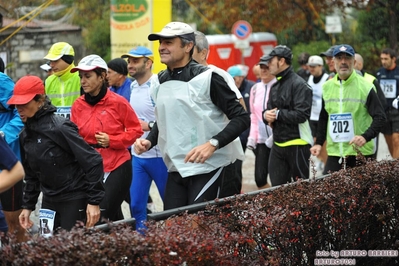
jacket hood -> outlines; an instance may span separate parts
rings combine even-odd
[[[0,72],[0,82],[2,90],[1,89],[0,98],[0,103],[4,108],[9,109],[10,109],[9,104],[8,106],[7,102],[11,97],[13,93],[14,87],[14,82],[10,77],[5,74]]]
[[[52,105],[50,100],[46,95],[46,98],[42,107],[37,111],[33,117],[29,118],[28,118],[26,123],[28,124],[33,121],[35,120],[39,120],[42,117],[53,113],[56,112],[57,108],[53,105]]]

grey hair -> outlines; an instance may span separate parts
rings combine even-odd
[[[179,37],[181,41],[181,47],[185,47],[186,46],[190,43],[193,43],[193,45],[192,49],[191,49],[189,54],[191,59],[191,57],[192,57],[194,49],[195,49],[195,42],[193,40],[189,40],[185,38],[179,36]]]
[[[197,52],[200,52],[205,49],[209,51],[209,44],[207,39],[204,33],[203,33],[199,31],[196,31],[194,32],[195,36],[196,44],[195,46],[197,50]]]

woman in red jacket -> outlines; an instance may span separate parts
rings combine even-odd
[[[93,146],[101,155],[103,159],[104,169],[104,179],[105,195],[104,199],[100,204],[103,218],[113,221],[123,219],[121,215],[121,204],[128,193],[130,188],[132,172],[131,157],[127,148],[131,146],[143,133],[140,123],[135,113],[129,103],[124,98],[109,90],[106,77],[108,68],[106,63],[102,58],[97,55],[90,55],[83,58],[75,68],[71,69],[71,72],[79,71],[81,84],[84,94],[75,101],[72,107],[71,114],[71,120],[76,123],[79,129],[79,133],[89,145]]]

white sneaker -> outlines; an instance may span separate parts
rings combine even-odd
[[[153,213],[157,212],[156,207],[154,203],[147,203],[147,209],[149,213]]]

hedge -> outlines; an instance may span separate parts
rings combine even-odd
[[[35,237],[28,242],[20,244],[9,244],[2,247],[1,265],[249,265],[330,265],[348,265],[394,265],[399,263],[398,255],[399,239],[399,164],[397,160],[386,160],[381,162],[369,161],[361,166],[333,173],[329,177],[298,182],[256,194],[237,196],[224,201],[224,204],[210,204],[202,211],[192,214],[186,212],[163,221],[150,221],[145,235],[140,234],[127,224],[113,226],[109,232],[86,228],[79,226],[69,232],[63,231],[50,238]]]

